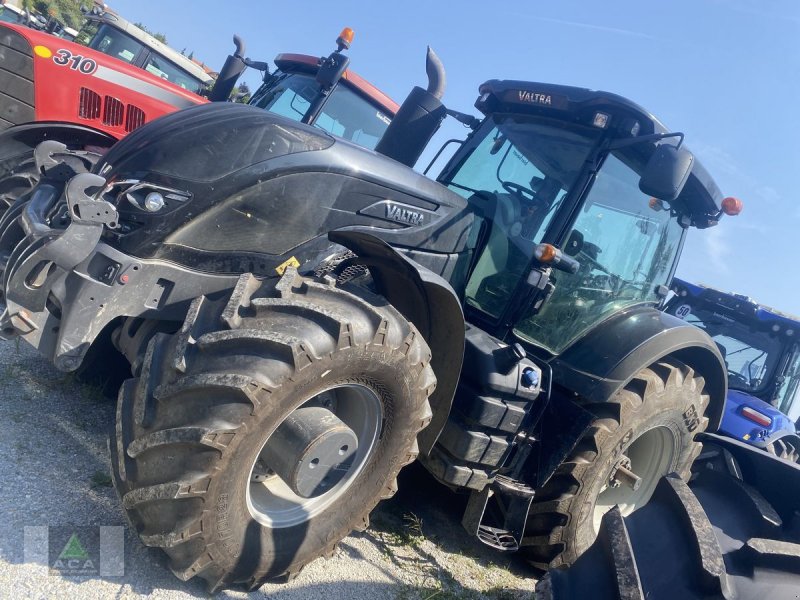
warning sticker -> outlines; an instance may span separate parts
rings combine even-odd
[[[275,270],[279,275],[283,275],[287,268],[292,267],[296,268],[300,266],[300,262],[293,256],[287,260],[276,267]]]

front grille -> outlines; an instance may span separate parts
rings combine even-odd
[[[78,115],[81,119],[94,120],[101,120],[102,124],[111,127],[124,127],[125,132],[131,132],[145,123],[146,115],[142,109],[134,105],[127,105],[119,99],[108,95],[103,97],[90,88],[82,87],[79,92],[79,100]]]
[[[110,96],[105,96],[103,116],[103,124],[110,126],[120,126],[123,122],[125,110],[125,105],[119,100]]]
[[[35,120],[33,52],[30,44],[22,35],[8,28],[0,26],[0,131],[12,126]]]
[[[79,117],[86,119],[95,119],[99,118],[101,110],[101,96],[90,89],[82,87],[80,90],[79,103]]]
[[[125,126],[126,132],[131,132],[145,123],[145,114],[143,110],[133,105],[128,105]]]

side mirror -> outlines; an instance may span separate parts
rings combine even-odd
[[[691,152],[683,148],[662,144],[657,147],[648,162],[640,178],[639,187],[643,193],[661,200],[672,201],[679,196],[691,173],[694,157]]]

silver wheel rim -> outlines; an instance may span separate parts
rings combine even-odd
[[[308,498],[297,495],[279,476],[273,474],[262,481],[253,481],[257,463],[272,434],[265,439],[251,467],[247,481],[246,501],[248,510],[253,518],[266,527],[275,528],[291,527],[312,519],[337,501],[350,487],[367,463],[377,444],[381,428],[383,415],[382,404],[378,395],[368,387],[357,384],[345,384],[325,389],[297,408],[318,405],[325,406],[351,429],[358,439],[358,449],[346,475],[333,487],[322,494]]]
[[[623,517],[629,515],[649,501],[660,479],[670,472],[677,450],[677,445],[673,431],[663,425],[647,431],[633,441],[624,451],[624,455],[630,459],[631,469],[641,480],[640,486],[636,491],[627,486],[611,487],[607,481],[597,498],[593,514],[593,526],[596,535],[599,531],[603,516],[617,504]]]

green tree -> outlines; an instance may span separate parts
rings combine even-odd
[[[81,0],[23,0],[22,5],[29,10],[34,8],[44,15],[54,17],[66,26],[79,30],[83,23],[84,19],[83,15],[80,10]]]

